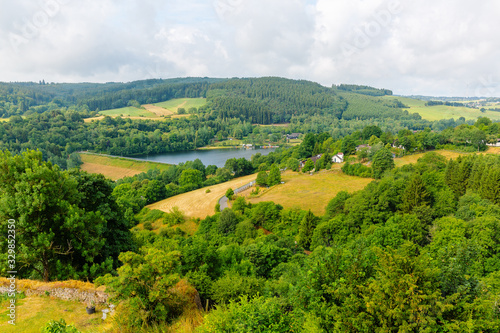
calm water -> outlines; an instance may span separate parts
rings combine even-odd
[[[188,161],[193,161],[198,158],[200,159],[205,166],[211,165],[215,165],[218,167],[223,167],[227,159],[234,158],[245,158],[250,160],[252,155],[259,153],[266,155],[275,150],[273,147],[269,149],[227,149],[205,150],[201,150],[180,152],[176,152],[153,155],[145,155],[133,156],[137,159],[163,163],[172,164],[177,164]]]

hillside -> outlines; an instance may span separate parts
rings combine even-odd
[[[80,167],[81,170],[91,173],[99,173],[112,180],[116,180],[125,177],[129,177],[144,172],[146,172],[151,169],[165,170],[170,166],[167,164],[141,161],[122,158],[105,156],[85,153],[81,153],[80,156],[83,163]]]
[[[491,111],[487,106],[485,111],[483,112],[478,109],[460,106],[452,106],[442,105],[426,106],[426,101],[412,98],[396,96],[386,96],[381,99],[391,101],[399,101],[409,108],[403,108],[411,113],[417,113],[424,119],[431,121],[441,120],[454,118],[456,120],[462,117],[468,120],[476,119],[479,117],[487,117],[494,121],[500,121],[500,112],[496,111]]]

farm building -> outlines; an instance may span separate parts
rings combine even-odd
[[[332,162],[335,163],[340,163],[344,162],[344,154],[341,152],[332,157]]]
[[[361,145],[360,145],[356,147],[356,151],[358,151],[362,149],[366,149],[365,148],[369,150],[370,148],[371,150],[371,146],[367,144],[363,144]]]
[[[500,147],[500,139],[497,139],[496,142],[492,143],[488,143],[487,146],[494,147]]]

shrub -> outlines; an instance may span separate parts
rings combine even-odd
[[[41,332],[44,333],[80,333],[80,331],[76,329],[76,327],[72,325],[67,325],[64,319],[60,319],[59,321],[53,320],[49,321],[42,329]]]

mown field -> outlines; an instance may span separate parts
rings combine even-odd
[[[132,106],[108,110],[98,112],[100,116],[85,119],[85,122],[90,122],[96,120],[100,120],[104,118],[104,116],[117,117],[119,116],[124,118],[139,119],[162,120],[166,117],[175,118],[186,117],[190,114],[177,114],[178,108],[185,108],[186,112],[192,107],[198,108],[206,103],[206,98],[182,98],[178,99],[174,99],[159,103],[142,105],[142,108],[137,108]]]
[[[312,175],[287,171],[282,176],[282,180],[286,183],[267,189],[262,189],[260,194],[256,196],[250,196],[251,188],[241,193],[249,202],[254,203],[265,201],[273,201],[280,204],[286,208],[298,207],[302,209],[309,209],[317,215],[323,215],[327,204],[337,193],[344,190],[351,192],[363,189],[372,179],[362,178],[345,175],[340,170],[341,165],[335,164],[331,170],[320,172]],[[236,188],[255,179],[256,174],[209,187],[211,193],[206,193],[207,187],[169,198],[146,207],[153,209],[157,209],[168,212],[176,205],[187,217],[203,218],[214,213],[215,206],[228,188]],[[403,165],[417,162],[425,153],[422,153],[395,159],[395,163],[398,167]],[[466,153],[444,151],[435,151],[448,159],[455,158]],[[500,154],[500,147],[488,149],[487,153]]]
[[[97,312],[91,315],[87,314],[85,309],[86,305],[83,303],[75,301],[68,301],[57,299],[53,299],[48,296],[41,297],[39,296],[32,296],[16,301],[16,325],[14,326],[7,322],[7,302],[1,303],[0,316],[3,320],[0,321],[0,332],[5,333],[40,333],[43,326],[51,320],[57,320],[64,319],[67,324],[71,324],[77,327],[81,332],[104,332],[111,328],[112,322],[108,316],[107,322],[101,319],[102,313],[98,307],[96,308]]]
[[[482,112],[478,109],[475,109],[463,107],[454,107],[442,105],[432,106],[429,107],[425,106],[426,101],[396,96],[384,96],[383,99],[389,99],[391,100],[396,99],[400,101],[411,108],[407,109],[411,113],[417,113],[421,115],[423,119],[431,121],[454,118],[456,120],[461,117],[468,119],[475,119],[479,117],[487,117],[493,120],[500,120],[500,112],[490,111]]]
[[[126,117],[147,117],[151,118],[156,116],[156,114],[151,112],[147,110],[134,107],[126,107],[122,108],[114,109],[104,111],[100,111],[99,114],[106,116],[115,117],[119,116]]]
[[[198,108],[206,104],[206,98],[182,98],[178,99],[174,99],[163,102],[152,104],[155,106],[163,108],[168,110],[173,113],[177,113],[178,109],[180,108],[184,108],[187,112],[189,108],[193,107]]]
[[[81,153],[80,155],[83,162],[81,166],[81,170],[91,173],[101,173],[106,177],[115,180],[125,177],[132,176],[155,168],[161,170],[166,170],[169,166],[168,164],[151,162],[139,161],[116,157],[111,157],[93,154]]]

